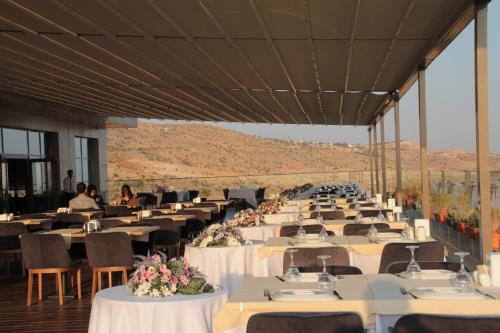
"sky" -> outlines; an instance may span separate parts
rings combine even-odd
[[[430,150],[464,149],[470,151],[475,151],[475,143],[474,44],[474,21],[450,44],[426,70],[427,118],[428,144]],[[219,126],[254,135],[272,138],[285,138],[309,141],[359,143],[368,144],[367,127],[348,126],[253,124],[231,123],[213,123]],[[491,1],[488,7],[488,63],[489,97],[490,153],[500,153],[500,90],[500,1]],[[401,139],[419,142],[418,111],[418,95],[417,84],[415,84],[400,101]],[[386,141],[394,141],[394,118],[392,110],[386,114],[385,129]]]

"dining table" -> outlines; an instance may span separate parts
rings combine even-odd
[[[134,296],[126,286],[119,286],[101,290],[97,292],[93,300],[88,330],[89,333],[98,333],[102,332],[113,333],[131,333],[140,332],[144,333],[163,332],[213,332],[212,323],[214,316],[227,300],[227,290],[220,288],[214,292],[195,295],[183,295],[177,294],[163,298],[147,296]]]
[[[309,279],[305,282],[285,282],[275,277],[255,277],[245,279],[237,290],[233,293],[225,304],[216,314],[214,318],[214,332],[219,333],[242,333],[246,331],[246,324],[251,316],[258,313],[273,312],[351,312],[358,313],[369,333],[386,333],[402,315],[413,313],[420,313],[444,315],[487,316],[498,316],[500,312],[500,288],[487,288],[473,284],[474,293],[460,295],[454,287],[453,282],[447,275],[438,279],[408,279],[389,274],[370,274],[366,275],[351,275],[339,276],[332,288],[337,296],[333,296],[326,301],[322,300],[308,300],[307,297],[298,298],[294,301],[288,300],[272,299],[280,290],[296,291],[298,295],[308,290],[319,290],[318,282],[313,282]],[[268,294],[263,293],[267,288]]]

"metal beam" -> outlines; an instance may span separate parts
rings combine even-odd
[[[372,128],[371,124],[368,128],[369,146],[369,155],[370,175],[370,186],[372,196],[374,193],[374,179],[373,160],[373,153],[372,134]]]
[[[396,168],[396,187],[397,201],[398,205],[402,206],[402,182],[401,159],[400,136],[400,121],[399,98],[399,94],[395,92],[394,101],[394,111],[395,133],[395,146]]]
[[[475,6],[475,23],[474,27],[475,45],[475,96],[476,130],[476,145],[479,199],[480,209],[480,231],[481,253],[483,264],[489,261],[488,256],[492,249],[492,239],[491,192],[489,158],[489,132],[488,87],[487,54],[487,1],[476,1]]]
[[[421,69],[418,73],[419,116],[420,142],[420,150],[421,184],[422,213],[423,217],[430,220],[430,193],[428,172],[427,139],[426,112],[425,70],[426,69]]]
[[[381,115],[380,118],[380,138],[381,152],[382,184],[382,192],[384,200],[386,200],[387,192],[387,185],[386,164],[386,160],[385,139],[385,115]]]
[[[375,173],[376,193],[380,193],[379,171],[378,154],[378,146],[376,122],[373,125],[373,135],[374,153]]]

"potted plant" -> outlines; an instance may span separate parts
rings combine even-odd
[[[492,247],[495,252],[499,252],[500,250],[500,227],[498,224],[498,218],[500,213],[500,209],[493,209],[492,212],[492,224],[493,228],[492,241]]]
[[[446,194],[434,192],[432,195],[431,201],[433,209],[434,215],[435,220],[441,223],[446,223],[447,215],[447,211],[452,201],[452,198],[450,194]]]
[[[467,219],[466,234],[470,237],[476,240],[479,240],[479,215],[477,211],[476,210],[472,210],[468,215]]]
[[[459,232],[464,234],[465,233],[466,225],[467,225],[464,221],[465,217],[465,213],[462,211],[454,209],[455,210],[451,210],[447,213],[450,219],[453,223],[453,227]]]

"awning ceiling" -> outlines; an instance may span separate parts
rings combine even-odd
[[[403,94],[414,81],[414,74],[419,66],[427,66],[472,19],[472,0],[244,0],[146,0],[26,1],[0,1],[0,89],[82,109],[99,117],[116,116],[150,118],[278,123],[366,125],[386,106],[391,92],[400,90]]]

